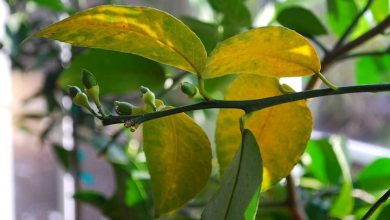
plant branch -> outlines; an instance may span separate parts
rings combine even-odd
[[[352,22],[347,28],[343,34],[335,45],[334,48],[338,48],[343,44],[345,40],[350,34],[356,26],[358,23],[360,19],[369,8],[373,2],[373,0],[368,0],[366,4],[362,10],[361,10],[359,14],[358,13]]]
[[[369,40],[373,37],[379,34],[384,32],[386,28],[390,26],[390,15],[389,15],[381,22],[371,29],[354,40],[344,45],[337,48],[335,48],[331,51],[322,59],[321,66],[321,72],[323,72],[323,74],[330,64],[331,64],[340,57],[353,49]],[[312,76],[309,82],[306,87],[306,90],[310,90],[316,88],[318,84],[319,80],[319,76],[313,75],[315,76]]]
[[[163,117],[179,113],[202,109],[221,108],[241,109],[248,113],[269,107],[285,103],[317,97],[318,97],[351,93],[372,92],[379,92],[390,91],[390,83],[385,84],[364,85],[356,86],[339,87],[337,90],[327,89],[312,90],[301,92],[266,98],[254,100],[235,101],[217,100],[211,100],[170,109],[141,115],[137,115],[115,116],[111,115],[106,117],[102,120],[103,125],[108,125],[129,122],[134,125],[154,119]]]
[[[287,197],[288,195],[287,202],[288,204],[293,218],[291,219],[298,220],[307,220],[308,218],[306,215],[301,203],[300,198],[297,191],[296,186],[295,187],[293,176],[292,178],[291,174],[286,177],[287,185]]]
[[[390,196],[390,189],[388,189],[386,193],[379,198],[371,207],[363,217],[362,220],[368,220],[372,215],[382,204],[383,203],[387,201],[387,200]]]
[[[388,50],[382,51],[365,52],[349,54],[341,57],[340,56],[339,60],[343,60],[353,58],[365,56],[377,56],[390,55],[390,49],[389,51],[390,47]]]

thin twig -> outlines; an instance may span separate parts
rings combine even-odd
[[[254,100],[235,101],[217,100],[204,101],[199,103],[174,108],[167,110],[154,112],[141,115],[107,116],[102,121],[103,125],[108,125],[128,122],[135,125],[147,121],[179,113],[202,109],[221,108],[241,109],[248,113],[251,112],[281,104],[311,98],[318,97],[351,93],[370,92],[379,92],[390,91],[390,83],[385,84],[363,85],[356,86],[338,87],[338,90],[327,89],[311,90],[302,92],[294,93]]]
[[[297,220],[307,220],[308,218],[306,215],[301,202],[296,186],[295,186],[293,177],[290,175],[289,174],[286,178],[287,184],[287,200],[291,214],[292,214],[292,219]]]
[[[362,10],[361,10],[359,14],[357,14],[352,22],[347,28],[343,34],[339,39],[337,43],[335,44],[334,48],[338,48],[343,44],[345,40],[350,34],[356,26],[358,23],[360,19],[369,8],[373,2],[373,0],[368,0],[366,4]]]
[[[167,88],[162,90],[158,93],[157,93],[156,97],[158,98],[162,98],[163,97],[177,85],[181,80],[181,79],[185,77],[188,72],[183,71],[179,73],[174,77],[172,79],[172,84]]]
[[[122,128],[120,129],[113,134],[110,139],[98,152],[98,157],[100,157],[105,154],[106,154],[106,153],[111,146],[112,145],[114,144],[119,137],[125,130],[127,128]]]
[[[390,196],[390,189],[388,189],[386,193],[379,198],[371,207],[363,217],[362,220],[368,220],[372,215],[383,203],[387,201],[387,200]]]
[[[325,55],[329,53],[329,50],[325,47],[326,46],[319,41],[319,40],[314,37],[311,37],[305,36],[309,39],[314,43],[323,51]]]
[[[340,57],[360,45],[366,42],[372,38],[373,37],[381,33],[383,33],[386,28],[390,26],[390,15],[389,15],[381,22],[371,29],[354,40],[344,45],[337,48],[335,48],[331,51],[322,59],[321,64],[321,72],[324,73],[329,66]],[[317,87],[319,83],[319,77],[315,75],[313,76],[312,76],[309,82],[306,86],[305,90],[309,90],[313,89]]]
[[[365,56],[379,56],[390,55],[390,51],[388,50],[384,50],[386,51],[379,51],[367,52],[355,53],[346,55],[339,58],[338,60],[343,60],[353,58]]]

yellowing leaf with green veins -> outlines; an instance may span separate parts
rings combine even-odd
[[[203,78],[212,78],[228,74],[255,74],[264,76],[281,77],[310,75],[320,71],[320,61],[316,52],[312,45],[302,36],[296,32],[286,28],[280,27],[262,27],[239,34],[224,41],[216,47],[210,56],[204,73],[202,74]]]
[[[305,101],[297,101],[259,110],[253,113],[246,121],[246,128],[250,130],[255,136],[261,152],[264,168],[262,190],[266,190],[289,174],[291,170],[299,160],[305,149],[312,130],[312,119],[310,111],[307,106]],[[239,119],[245,113],[241,110],[229,109],[225,109],[220,111],[217,121],[216,135],[217,155],[220,166],[221,173],[223,174],[228,165],[233,158],[235,153],[240,145],[241,139],[239,123]],[[256,99],[282,95],[277,78],[264,77],[250,74],[242,75],[233,81],[225,96],[225,100],[241,100]]]
[[[206,184],[210,175],[211,169],[211,150],[210,143],[207,136],[201,128],[190,117],[183,113],[173,115],[149,121],[144,123],[143,131],[144,149],[151,178],[151,184],[156,216],[171,211],[180,207],[195,196]]]
[[[207,55],[203,45],[197,36],[185,25],[181,21],[166,13],[156,9],[143,7],[135,7],[108,5],[102,5],[78,13],[66,19],[47,27],[36,34],[36,36],[62,41],[76,46],[97,48],[135,54],[194,73],[199,73],[203,71],[207,57]]]

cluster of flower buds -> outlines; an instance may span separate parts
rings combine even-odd
[[[105,115],[103,111],[102,106],[99,99],[99,95],[100,91],[99,86],[95,77],[93,74],[86,70],[82,70],[82,81],[85,88],[85,93],[79,88],[76,86],[69,86],[68,89],[69,94],[75,104],[81,107],[84,107],[94,115],[100,117],[104,117]],[[99,111],[100,115],[100,116],[94,111],[89,102],[88,97],[90,97],[95,104]]]

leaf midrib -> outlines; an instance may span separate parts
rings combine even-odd
[[[227,208],[227,212],[226,210],[224,218],[226,220],[231,206],[236,189],[238,181],[238,176],[240,172],[241,168],[241,162],[243,157],[244,149],[244,141],[245,139],[243,134],[243,140],[240,149],[240,155],[238,167],[235,177],[233,186],[233,190],[231,196],[230,195],[228,204]]]

